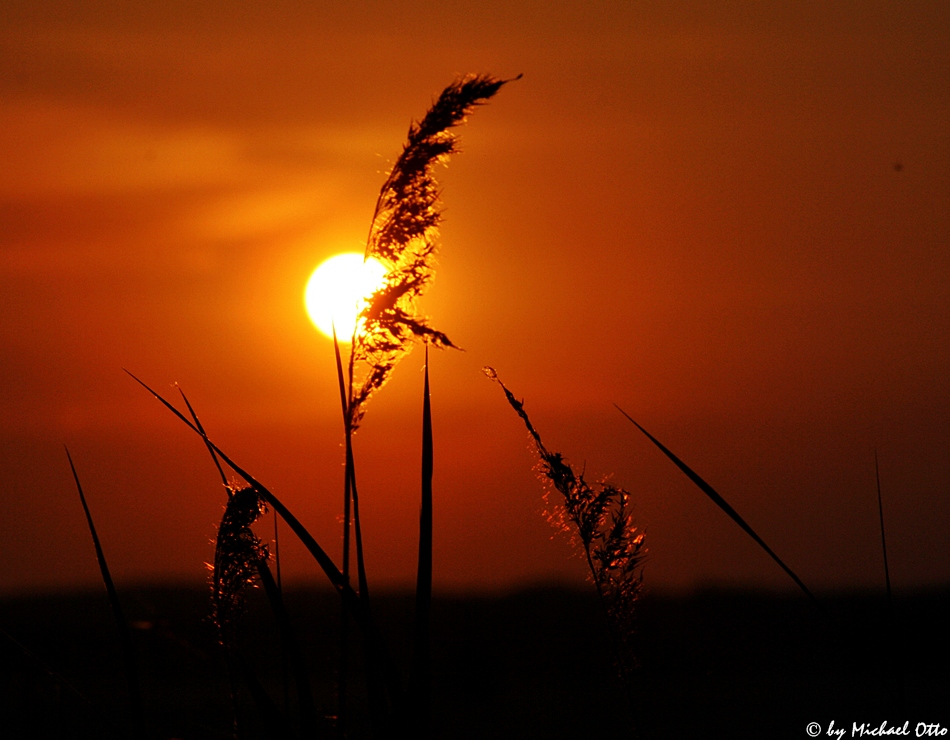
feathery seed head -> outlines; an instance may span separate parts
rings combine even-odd
[[[635,604],[642,589],[642,566],[647,552],[644,542],[644,534],[635,526],[630,508],[631,496],[629,492],[606,482],[590,485],[582,473],[576,473],[560,453],[548,451],[525,411],[523,402],[518,400],[501,381],[493,368],[485,367],[485,374],[501,387],[509,403],[525,424],[539,456],[538,468],[543,481],[561,494],[561,503],[547,518],[562,529],[573,531],[589,566],[591,577],[604,604],[614,637],[619,671],[627,684],[636,665],[633,641],[635,630]]]
[[[381,189],[373,215],[365,254],[382,262],[388,270],[385,284],[371,297],[359,318],[361,330],[352,345],[350,367],[360,366],[364,373],[351,391],[347,422],[355,429],[363,415],[363,406],[372,394],[385,384],[398,361],[416,340],[441,348],[456,347],[445,334],[431,327],[425,317],[418,314],[415,303],[434,278],[436,242],[441,214],[439,207],[439,187],[434,175],[435,165],[446,162],[450,154],[457,152],[457,138],[450,129],[462,123],[475,107],[489,99],[507,82],[487,75],[468,75],[457,80],[444,90],[420,122],[411,124],[406,142]]]
[[[217,534],[212,576],[212,618],[219,630],[221,642],[227,646],[233,645],[237,617],[242,613],[245,602],[245,588],[254,584],[259,564],[267,560],[269,554],[267,546],[250,528],[266,510],[266,503],[255,488],[241,484],[229,484],[228,489],[228,502]]]

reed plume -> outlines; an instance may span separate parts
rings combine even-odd
[[[525,424],[539,456],[539,473],[546,482],[562,495],[561,505],[549,514],[553,524],[574,534],[590,570],[590,574],[606,614],[614,645],[617,667],[632,703],[634,699],[632,683],[637,663],[634,643],[636,604],[642,589],[642,566],[647,552],[643,535],[634,524],[631,508],[631,495],[628,491],[605,482],[591,484],[565,461],[561,454],[547,449],[524,409],[523,405],[502,382],[493,368],[485,367],[485,374],[501,387],[508,402]]]
[[[466,75],[446,87],[421,121],[410,125],[407,142],[384,182],[377,200],[367,240],[365,256],[377,259],[388,269],[385,284],[372,296],[360,313],[350,355],[350,391],[347,412],[349,425],[355,430],[363,416],[365,401],[385,384],[399,359],[416,339],[441,348],[455,346],[446,334],[433,328],[425,317],[417,312],[415,302],[425,291],[434,277],[436,243],[441,215],[438,184],[434,174],[436,164],[446,163],[450,155],[458,151],[457,136],[450,130],[461,124],[476,107],[495,95],[508,80],[500,80],[488,75]],[[356,367],[361,370],[361,377],[354,382]]]
[[[228,499],[223,517],[218,530],[212,569],[212,618],[218,630],[221,643],[231,649],[235,643],[236,620],[244,610],[246,588],[254,584],[259,572],[259,566],[267,561],[269,554],[267,546],[250,528],[268,508],[256,488],[251,486],[231,483],[228,487]]]

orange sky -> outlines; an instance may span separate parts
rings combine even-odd
[[[341,426],[330,344],[313,330],[302,309],[302,290],[312,267],[336,251],[362,249],[375,197],[409,125],[458,72],[523,73],[461,130],[463,151],[441,175],[445,208],[440,269],[422,308],[464,350],[432,358],[436,460],[435,579],[442,588],[498,588],[546,579],[581,582],[584,568],[544,520],[525,430],[479,369],[491,363],[525,403],[549,447],[633,490],[651,550],[646,583],[657,588],[716,582],[785,588],[786,576],[611,408],[616,401],[715,486],[808,584],[820,587],[882,584],[872,450],[880,451],[893,581],[898,588],[950,582],[950,392],[950,137],[950,8],[944,3],[569,2],[263,3],[5,1],[0,9],[0,455],[5,515],[0,523],[0,591],[96,583],[98,572],[61,446],[70,445],[117,580],[201,578],[223,498],[204,448],[123,373],[123,366],[162,390],[180,381],[215,440],[284,499],[329,550],[338,553],[342,479]],[[370,578],[396,585],[414,577],[422,355],[415,350],[372,404],[356,442]],[[291,547],[286,568],[292,578],[317,578],[315,567]]]

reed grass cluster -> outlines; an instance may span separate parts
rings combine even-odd
[[[183,392],[188,417],[171,402],[132,376],[205,443],[228,497],[217,533],[211,572],[211,616],[226,654],[234,713],[233,737],[243,736],[237,710],[236,676],[240,675],[275,738],[347,737],[351,623],[359,629],[370,718],[374,736],[428,738],[431,731],[430,621],[431,617],[434,442],[430,393],[429,348],[457,347],[419,311],[417,302],[434,278],[438,228],[441,218],[435,168],[459,149],[454,129],[509,82],[486,75],[468,75],[447,86],[420,121],[410,124],[407,140],[381,188],[373,213],[365,253],[387,267],[384,285],[372,295],[360,312],[345,364],[337,337],[333,337],[345,443],[342,557],[339,566],[281,500],[212,441]],[[369,399],[386,384],[400,358],[421,341],[426,352],[422,407],[421,480],[418,558],[411,660],[407,670],[397,668],[375,622],[365,562],[353,438],[363,421]],[[507,401],[525,425],[538,457],[537,469],[546,486],[552,524],[569,533],[587,567],[603,610],[616,664],[635,717],[638,704],[637,615],[647,551],[644,533],[635,525],[631,492],[607,481],[590,482],[559,453],[548,449],[520,401],[488,366],[484,373],[501,388]],[[275,581],[269,566],[274,554],[254,528],[270,508],[279,517],[301,542],[340,596],[342,607],[336,694],[319,713],[315,704],[307,666],[284,601],[279,576]],[[262,586],[278,625],[282,665],[293,674],[297,715],[292,718],[286,684],[283,710],[266,693],[249,665],[241,659],[238,632],[248,589]],[[131,637],[72,457],[68,457],[122,642],[128,690],[130,727],[112,729],[133,739],[149,737]],[[818,603],[811,591],[717,491],[622,410],[616,407],[714,503],[748,534],[789,576],[813,602]],[[889,605],[890,586],[879,475],[875,456],[881,535]],[[355,544],[357,587],[351,584],[351,553]],[[45,670],[78,696],[80,692],[44,664]],[[0,629],[0,633],[38,662],[28,649]],[[229,481],[225,466],[237,477]]]
[[[407,141],[382,187],[375,206],[365,254],[378,260],[388,269],[384,284],[366,303],[358,318],[345,365],[337,336],[333,336],[345,440],[343,554],[340,568],[274,494],[236,464],[209,438],[187,398],[181,394],[191,419],[146,385],[136,379],[206,443],[229,496],[217,535],[212,577],[213,617],[229,655],[236,651],[235,627],[245,602],[245,589],[258,583],[264,586],[279,622],[285,654],[294,649],[285,608],[268,566],[269,549],[251,528],[270,505],[307,548],[342,597],[341,656],[337,679],[335,734],[346,738],[348,727],[349,625],[352,620],[362,632],[367,695],[373,730],[378,737],[399,736],[428,737],[430,729],[429,617],[432,586],[433,441],[429,389],[428,347],[456,347],[445,334],[433,328],[415,305],[434,277],[437,226],[441,218],[434,168],[458,149],[454,129],[475,107],[493,97],[507,81],[484,75],[468,75],[447,86],[420,122],[411,124]],[[365,562],[353,438],[363,419],[369,398],[385,385],[399,359],[419,340],[426,346],[426,369],[423,396],[422,483],[413,655],[407,683],[394,667],[374,621]],[[299,656],[284,655],[285,662],[295,660],[301,711],[300,733],[309,738],[317,727]],[[283,733],[290,726],[244,666],[243,674],[263,716],[274,716]],[[357,586],[351,587],[351,531],[355,538]],[[229,483],[220,461],[231,468],[240,480]]]

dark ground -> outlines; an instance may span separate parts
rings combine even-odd
[[[830,622],[802,597],[713,590],[678,599],[649,593],[641,602],[640,637],[641,670],[634,714],[643,738],[807,738],[806,725],[818,721],[824,737],[831,719],[851,737],[852,723],[908,725],[912,738],[918,722],[950,724],[950,642],[945,637],[950,618],[950,591],[906,595],[896,601],[897,651],[890,650],[886,603],[880,595],[825,595]],[[438,597],[433,606],[433,737],[457,740],[496,738],[630,738],[631,717],[621,684],[616,678],[598,604],[589,592],[537,588],[503,597]],[[126,717],[124,680],[114,621],[103,593],[9,599],[0,602],[0,626],[33,652],[33,658],[0,634],[0,734],[1,738],[112,738]],[[155,588],[121,592],[134,635],[151,738],[233,738],[227,674],[210,620],[207,590]],[[339,650],[337,597],[324,591],[293,591],[286,595],[310,669],[319,711],[332,714]],[[277,705],[285,707],[275,623],[263,598],[256,593],[241,624],[242,652]],[[374,609],[398,666],[407,667],[413,599],[401,595],[374,594]],[[268,737],[253,700],[242,683],[238,711],[245,738]],[[350,738],[369,737],[362,679],[354,675]],[[50,676],[42,662],[60,676]]]

